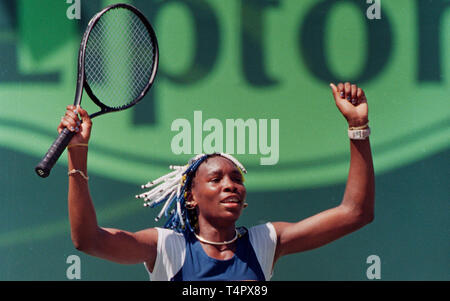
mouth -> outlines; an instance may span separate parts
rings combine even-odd
[[[226,204],[236,204],[238,205],[242,203],[242,200],[237,196],[232,195],[234,196],[230,196],[222,200],[221,203]]]

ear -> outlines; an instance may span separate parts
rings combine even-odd
[[[188,203],[191,207],[195,207],[197,204],[195,200],[194,199],[193,195],[191,191],[187,191],[186,194],[186,199],[187,205]]]

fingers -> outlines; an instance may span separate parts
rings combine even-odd
[[[86,125],[91,125],[92,123],[91,119],[90,119],[89,115],[86,110],[85,110],[79,106],[78,105],[77,109],[83,123],[88,124]]]
[[[337,92],[335,92],[332,86],[333,92],[333,94],[336,99],[336,94],[338,94],[341,99],[344,99],[356,106],[358,104],[366,101],[364,91],[355,84],[352,84],[348,82],[344,83],[338,83],[337,87],[333,84],[334,88],[335,86],[337,90]]]
[[[332,90],[333,94],[335,98],[335,100],[337,100],[345,98],[345,89],[344,84],[340,83],[336,86],[334,83],[330,83],[330,86]]]
[[[357,93],[357,98],[359,102],[360,103],[367,102],[367,101],[364,91],[360,88],[358,88]]]
[[[348,101],[351,101],[351,84],[348,82],[347,81],[344,85],[344,89],[345,97]]]
[[[91,122],[89,116],[86,111],[79,106],[75,107],[74,105],[70,105],[65,108],[67,109],[66,110],[65,114],[61,119],[61,121],[58,127],[58,131],[59,133],[65,128],[72,132],[79,132],[82,121],[88,123],[90,128]],[[82,120],[81,121],[78,115],[79,113],[82,118]]]
[[[361,99],[363,94],[364,94],[362,89],[361,88],[357,88],[357,94],[356,95],[358,99]]]
[[[340,95],[338,88],[332,83],[330,83],[330,86],[332,90],[334,98],[335,98],[335,100],[339,99]]]
[[[342,114],[348,122],[349,126],[353,127],[365,125],[368,123],[368,111],[367,100],[364,91],[355,84],[347,83],[340,83],[336,85],[330,83],[330,86],[333,91],[333,95],[335,99],[335,103],[337,107]]]
[[[352,104],[356,104],[357,100],[357,91],[358,87],[354,84],[352,84],[351,87],[351,100]]]
[[[338,85],[338,89],[340,93],[340,96],[341,98],[345,98],[344,88],[344,84],[340,83]]]

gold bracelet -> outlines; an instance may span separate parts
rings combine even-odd
[[[361,130],[365,129],[369,127],[367,122],[365,125],[354,127],[350,127],[347,129],[352,130]]]
[[[68,172],[68,176],[73,175],[71,174],[79,173],[87,182],[89,179],[89,177],[84,174],[83,171],[75,169],[72,169],[72,170]]]
[[[81,146],[89,147],[88,146],[88,144],[86,143],[81,143],[77,144],[71,144],[67,146],[68,149],[72,147]]]

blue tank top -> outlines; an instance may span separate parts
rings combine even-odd
[[[197,239],[194,234],[189,231],[185,231],[184,235],[186,242],[186,254],[183,266],[171,280],[172,281],[230,281],[249,280],[264,281],[265,277],[261,268],[254,250],[250,242],[248,232],[244,227],[239,230],[245,232],[236,242],[237,244],[235,253],[233,257],[227,260],[221,260],[209,257],[205,252],[201,244]]]

